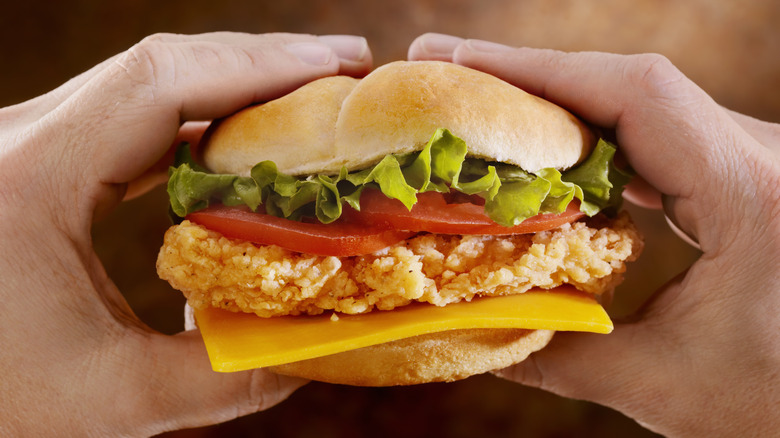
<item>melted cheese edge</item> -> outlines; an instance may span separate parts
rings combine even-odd
[[[194,316],[203,338],[213,370],[220,372],[232,372],[283,364],[337,353],[424,334],[459,329],[484,328],[516,328],[610,333],[614,327],[604,308],[590,295],[580,292],[571,287],[560,287],[550,291],[535,289],[518,295],[484,298],[439,307],[428,304],[415,304],[388,311],[376,311],[359,315],[341,315],[333,319],[330,314],[314,316],[291,316],[271,318],[260,318],[253,314],[236,313],[214,308],[195,310]]]

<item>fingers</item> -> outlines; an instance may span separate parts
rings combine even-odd
[[[5,117],[0,120],[0,127],[6,127],[5,124],[17,126],[37,120],[47,113],[55,108],[75,93],[78,89],[115,62],[121,54],[110,58],[68,81],[64,84],[50,92],[13,107],[15,118]],[[340,35],[325,35],[318,37],[320,41],[331,47],[339,58],[339,74],[359,77],[368,73],[372,65],[372,55],[366,44],[355,44],[350,42],[348,37],[344,38]],[[163,43],[184,43],[192,40],[193,36],[172,34],[158,34],[148,38]],[[223,32],[202,34],[197,37],[227,44],[239,34]],[[283,33],[278,37],[286,37]],[[249,39],[251,35],[243,35]]]
[[[697,100],[706,100],[706,96],[661,58],[654,58],[640,61],[636,58],[605,54],[579,53],[566,53],[526,48],[514,48],[486,41],[464,40],[452,48],[451,58],[454,62],[485,71],[508,81],[529,92],[559,104],[596,125],[607,128],[626,127],[625,132],[618,131],[618,137],[642,137],[640,144],[655,142],[654,148],[631,147],[620,143],[632,165],[641,164],[639,171],[653,186],[679,194],[679,184],[669,184],[667,174],[670,166],[657,158],[668,152],[661,148],[676,150],[670,156],[679,155],[677,145],[669,145],[659,142],[659,133],[651,131],[655,121],[664,117],[664,125],[670,116],[676,117],[685,112],[688,105],[701,105]],[[439,35],[427,34],[413,44],[413,56],[424,56],[431,46],[438,48],[452,44],[450,37],[447,44],[431,43],[440,39]],[[700,153],[693,156],[692,160],[700,160]],[[675,174],[683,175],[689,172],[680,171]],[[689,160],[677,160],[678,164]],[[438,51],[437,57],[444,57]]]
[[[318,37],[319,41],[325,44],[331,48],[339,58],[339,74],[357,77],[362,77],[366,75],[370,72],[373,65],[373,61],[372,54],[364,38],[355,39],[354,37],[342,35],[324,35]]]
[[[777,155],[780,155],[780,124],[762,121],[730,110],[726,110],[731,117],[750,135],[756,139],[757,141]]]
[[[635,176],[625,187],[623,194],[623,197],[630,202],[644,208],[659,210],[662,208],[662,195],[652,186],[640,176]]]
[[[221,35],[217,42],[207,41],[183,42],[174,44],[151,42],[139,45],[116,63],[114,73],[118,75],[117,80],[107,79],[115,88],[117,94],[125,94],[148,111],[139,111],[131,106],[117,115],[119,122],[129,125],[144,123],[150,124],[149,120],[159,120],[157,129],[147,128],[151,136],[157,136],[167,128],[170,132],[165,144],[171,141],[170,128],[178,128],[179,120],[207,120],[226,115],[253,102],[265,101],[280,96],[305,83],[323,76],[337,74],[341,68],[341,62],[332,46],[334,41],[299,35],[261,36],[238,35],[231,43],[222,42],[229,36]],[[117,167],[107,167],[102,179],[123,182],[150,163],[137,161]],[[352,44],[354,60],[344,61],[367,64],[367,49],[363,38],[343,37],[339,52],[347,53],[345,46]],[[134,146],[151,143],[154,139],[142,132],[131,133],[124,146],[114,148],[134,155],[138,152]],[[108,163],[120,162],[112,149],[103,159]]]
[[[124,200],[130,200],[140,196],[157,186],[166,182],[168,178],[168,169],[173,163],[176,150],[181,143],[185,142],[190,144],[194,149],[199,143],[201,138],[211,123],[207,121],[201,121],[199,122],[187,122],[183,124],[174,140],[167,151],[156,163],[149,167],[139,176],[129,182],[124,196]]]
[[[407,56],[409,60],[431,60],[452,62],[454,53],[458,46],[465,42],[464,39],[454,36],[444,34],[432,33],[427,33],[415,39],[409,47]]]
[[[490,73],[566,108],[595,125],[615,130],[622,151],[631,165],[653,189],[675,200],[673,215],[686,233],[695,237],[704,248],[716,246],[723,232],[743,223],[730,224],[728,220],[700,213],[723,209],[725,199],[745,201],[741,187],[747,184],[755,185],[750,179],[766,170],[745,170],[764,167],[768,161],[766,150],[740,127],[728,113],[663,57],[656,55],[625,56],[599,53],[565,53],[549,50],[510,47],[489,42],[473,40],[458,40],[436,34],[426,34],[417,39],[410,48],[411,59],[445,59]],[[739,205],[743,209],[758,209],[758,206]]]
[[[429,33],[421,36],[414,40],[409,49],[407,57],[411,60],[430,60],[447,61],[452,62],[455,50],[467,40],[454,36],[441,34]],[[641,177],[635,177],[626,187],[624,193],[624,197],[631,202],[644,208],[661,209],[661,195],[657,190]]]
[[[66,168],[78,167],[86,170],[80,177],[93,181],[79,181],[69,184],[88,187],[96,181],[102,183],[125,183],[137,177],[147,168],[160,159],[176,136],[180,123],[187,120],[208,120],[229,114],[251,103],[275,98],[316,78],[341,73],[362,74],[370,70],[371,54],[363,38],[347,36],[321,37],[285,34],[258,35],[220,33],[201,36],[160,35],[148,38],[117,57],[89,78],[68,97],[44,118],[36,128],[44,130],[37,137],[59,138],[58,145],[44,145],[50,149],[60,147],[66,159],[73,161]]]
[[[89,70],[71,79],[59,87],[43,95],[34,98],[28,101],[7,108],[3,108],[3,117],[0,117],[0,129],[11,131],[20,129],[38,120],[51,111],[72,95],[82,86],[102,71],[113,62],[116,57],[113,57],[95,66]]]

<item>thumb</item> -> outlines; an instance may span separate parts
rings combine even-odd
[[[274,374],[263,369],[232,373],[221,373],[213,371],[210,365],[202,338],[196,329],[171,336],[154,333],[148,333],[135,340],[143,344],[125,350],[134,354],[146,350],[142,364],[138,365],[136,378],[147,379],[147,392],[136,405],[139,412],[125,418],[135,418],[144,423],[130,427],[136,430],[140,428],[151,434],[220,423],[270,408],[285,399],[298,388],[305,384],[306,380]],[[132,396],[137,396],[138,383],[127,388]]]
[[[658,352],[652,340],[648,341],[648,334],[639,335],[640,326],[630,324],[617,324],[613,333],[606,335],[572,332],[557,332],[551,343],[544,349],[533,354],[526,360],[514,366],[494,372],[499,376],[529,386],[536,387],[565,397],[590,401],[606,405],[627,413],[626,406],[615,406],[617,401],[624,402],[627,394],[635,394],[635,398],[641,399],[646,396],[644,388],[646,364],[652,363],[658,359]],[[642,339],[642,343],[637,343],[637,339]]]
[[[519,364],[493,373],[499,377],[548,391],[564,397],[593,402],[613,408],[632,418],[641,419],[644,427],[669,421],[665,400],[682,387],[681,376],[690,375],[690,359],[685,352],[685,330],[679,331],[683,315],[694,312],[691,305],[682,302],[681,295],[684,273],[661,289],[628,321],[616,323],[613,332],[607,335],[576,332],[557,332],[549,345]]]

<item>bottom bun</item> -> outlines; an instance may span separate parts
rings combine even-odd
[[[555,332],[548,330],[503,329],[466,329],[427,334],[322,357],[267,368],[276,373],[330,383],[360,386],[394,386],[459,380],[470,376],[504,368],[524,360],[532,353],[546,346]]]

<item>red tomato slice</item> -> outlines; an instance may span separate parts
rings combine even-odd
[[[372,253],[409,238],[419,232],[428,232],[444,234],[481,234],[500,235],[533,233],[552,229],[574,221],[584,216],[574,201],[561,215],[545,214],[534,216],[513,227],[504,227],[492,221],[484,211],[484,207],[475,203],[481,201],[467,196],[460,196],[462,202],[447,202],[449,195],[433,192],[418,194],[418,201],[410,212],[400,201],[388,197],[376,190],[365,190],[361,196],[361,212],[346,206],[342,218],[330,224],[300,222],[272,216],[260,211],[255,213],[244,207],[229,207],[218,205],[189,214],[186,219],[204,226],[229,238],[244,240],[263,245],[276,245],[296,252],[344,257]]]
[[[377,190],[363,190],[360,201],[361,208],[359,212],[349,208],[344,209],[344,215],[351,222],[370,224],[376,226],[380,225],[390,229],[447,234],[483,234],[498,235],[534,233],[555,228],[582,218],[585,214],[580,212],[578,203],[572,202],[562,214],[541,214],[527,219],[517,226],[505,227],[492,221],[485,212],[483,206],[472,202],[448,203],[445,195],[437,192],[426,192],[417,195],[418,201],[410,211],[400,201],[389,198]],[[470,197],[463,195],[467,201]]]
[[[361,224],[353,224],[341,219],[329,224],[300,222],[277,217],[262,213],[255,213],[246,208],[221,206],[217,205],[190,214],[185,218],[209,229],[220,233],[228,238],[239,239],[265,245],[276,245],[293,251],[318,255],[328,255],[342,257],[372,253],[409,238],[417,233]]]

